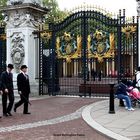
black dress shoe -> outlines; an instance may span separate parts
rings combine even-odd
[[[8,114],[6,113],[4,113],[3,116],[8,117]]]
[[[9,112],[6,113],[10,116],[11,116],[13,115]]]
[[[16,112],[16,107],[14,105],[14,112]]]
[[[29,112],[24,112],[26,113],[22,113],[25,114],[32,114]]]

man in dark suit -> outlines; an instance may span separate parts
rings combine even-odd
[[[29,77],[26,73],[27,71],[27,67],[26,65],[22,65],[21,68],[21,73],[18,74],[17,78],[17,82],[18,92],[20,95],[20,101],[16,103],[14,107],[14,111],[16,112],[16,109],[24,103],[23,115],[24,114],[30,114],[28,111],[28,106],[29,96],[30,90]]]
[[[1,75],[1,88],[3,92],[2,97],[3,114],[3,116],[12,116],[11,111],[13,106],[14,100],[13,84],[13,78],[12,69],[14,68],[12,64],[8,64],[7,69],[7,71],[4,71]],[[9,99],[9,103],[7,108],[7,106],[7,96]]]

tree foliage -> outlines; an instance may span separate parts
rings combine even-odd
[[[7,1],[8,0],[0,0],[0,6],[5,6]]]
[[[43,0],[43,5],[49,8],[50,10],[50,11],[46,17],[46,23],[50,22],[54,23],[62,19],[67,16],[67,12],[65,11],[60,10],[58,4],[59,3],[55,0]]]
[[[7,0],[0,0],[0,7],[2,7],[6,5]],[[0,12],[0,21],[3,19],[2,12]]]
[[[51,10],[50,11],[46,17],[45,20],[46,23],[50,22],[54,23],[52,22],[56,22],[60,20],[65,17],[66,17],[67,13],[68,12],[60,10],[58,4],[57,0],[43,0],[43,6],[47,7]],[[6,4],[7,0],[0,0],[0,4],[1,8],[2,6],[6,6]],[[0,11],[0,20],[2,20],[3,19],[2,14]]]

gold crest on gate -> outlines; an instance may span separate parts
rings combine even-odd
[[[115,38],[113,33],[109,33],[97,30],[96,29],[95,33],[88,35],[88,58],[97,58],[99,62],[103,62],[104,58],[110,58],[114,57],[115,45]]]
[[[78,58],[82,57],[81,56],[81,36],[76,35],[78,36],[73,35],[75,34],[69,34],[71,33],[64,32],[64,34],[62,36],[58,37],[57,38],[56,43],[56,47],[57,57],[59,58],[66,59],[66,62],[69,62],[67,63],[71,62],[71,59]]]

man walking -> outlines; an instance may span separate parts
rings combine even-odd
[[[16,109],[24,103],[23,115],[24,114],[32,114],[28,112],[28,108],[29,96],[30,90],[29,77],[26,73],[27,71],[27,67],[26,65],[22,65],[21,68],[21,73],[18,74],[17,79],[17,83],[18,91],[20,95],[20,101],[16,103],[14,107],[14,111],[16,112]]]
[[[3,116],[7,117],[8,116],[12,116],[11,111],[13,106],[14,100],[13,84],[13,76],[12,72],[13,68],[14,68],[12,64],[8,64],[7,69],[7,71],[4,71],[1,75],[1,88],[3,92],[2,97],[3,114]],[[7,106],[7,98],[9,98],[9,103],[7,108]]]

